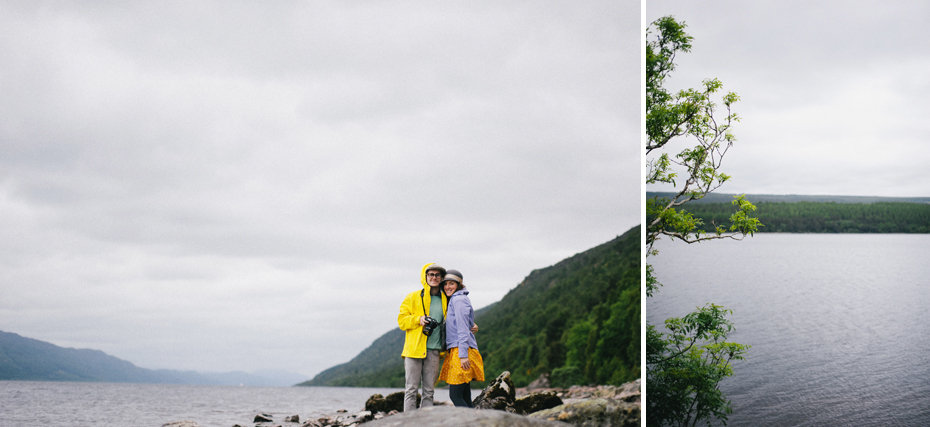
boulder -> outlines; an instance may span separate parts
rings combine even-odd
[[[265,414],[259,414],[254,417],[254,418],[253,422],[257,423],[262,422],[272,422],[272,418],[271,415]]]
[[[641,379],[636,380],[619,386],[607,385],[591,386],[587,387],[581,386],[573,386],[566,390],[563,390],[560,396],[567,402],[581,399],[602,398],[632,402],[637,402],[641,401],[640,391]]]
[[[373,420],[374,416],[372,412],[367,410],[360,412],[354,416],[357,421],[361,423],[367,422]]]
[[[291,416],[287,416],[284,421],[287,422],[292,422],[296,423],[300,422],[299,420],[299,416],[297,415],[293,415]]]
[[[399,412],[403,412],[404,406],[404,392],[401,391],[390,394],[386,397],[384,397],[380,394],[374,394],[365,402],[365,410],[372,413],[385,412],[389,412],[393,410]],[[419,393],[417,395],[417,406],[419,407],[421,397]]]
[[[513,412],[513,405],[515,401],[516,389],[510,377],[509,371],[504,371],[493,381],[475,398],[473,402],[476,409],[494,409]]]
[[[526,418],[565,422],[573,425],[583,427],[640,427],[641,420],[640,405],[619,400],[600,398],[595,398],[562,405],[530,414]]]
[[[529,394],[518,399],[514,402],[513,407],[516,413],[524,415],[547,409],[553,408],[563,404],[562,399],[558,397],[556,393],[552,391],[547,391],[545,392],[538,392]]]
[[[435,406],[399,414],[363,424],[367,427],[412,427],[427,426],[462,427],[483,426],[488,427],[509,426],[518,427],[557,426],[568,427],[564,423],[540,419],[534,419],[501,411],[476,410],[469,408],[442,406]]]
[[[543,388],[550,388],[551,386],[549,376],[549,374],[544,373],[540,375],[541,376],[526,386],[526,390],[531,390]]]

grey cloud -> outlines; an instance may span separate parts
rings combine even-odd
[[[925,174],[913,159],[926,159],[930,152],[919,142],[926,133],[923,118],[929,113],[925,105],[928,34],[925,23],[930,10],[925,3],[917,1],[831,3],[714,1],[700,4],[676,1],[656,1],[647,10],[647,21],[670,14],[687,23],[689,33],[695,37],[693,52],[678,55],[679,67],[671,81],[672,88],[697,87],[703,78],[720,78],[725,90],[737,92],[742,100],[733,107],[743,119],[733,128],[738,140],[725,163],[724,170],[735,179],[720,191],[743,193],[874,195],[879,196],[921,196],[930,191],[930,175]]]
[[[538,2],[441,5],[431,2],[345,2],[255,5],[234,2],[100,3],[45,2],[0,4],[0,213],[0,239],[7,243],[0,251],[0,319],[9,331],[62,345],[97,348],[146,367],[213,370],[281,368],[312,374],[349,358],[396,324],[396,310],[403,295],[419,286],[419,267],[432,260],[457,266],[473,280],[473,300],[479,308],[500,298],[529,272],[604,242],[640,222],[639,119],[640,32],[638,2],[585,3]]]

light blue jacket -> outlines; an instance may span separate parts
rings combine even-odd
[[[468,347],[478,349],[475,336],[470,330],[474,323],[474,312],[468,294],[467,288],[455,292],[449,299],[446,316],[446,332],[447,348],[458,347],[458,358],[468,358]]]

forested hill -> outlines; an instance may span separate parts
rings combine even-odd
[[[486,379],[492,379],[505,370],[510,371],[516,386],[524,386],[544,373],[551,373],[554,385],[593,384],[618,384],[638,378],[640,362],[640,227],[637,226],[617,238],[546,268],[533,271],[500,301],[476,312],[476,322],[480,328],[476,338],[485,363]],[[322,372],[300,386],[404,387],[403,361],[400,356],[405,333],[395,327],[350,361]]]

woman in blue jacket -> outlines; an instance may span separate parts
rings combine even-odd
[[[462,275],[459,271],[449,269],[442,282],[443,290],[448,297],[448,305],[445,322],[446,330],[447,351],[446,356],[439,379],[446,381],[449,385],[450,398],[455,406],[473,407],[470,381],[484,381],[483,361],[477,347],[475,336],[472,329],[474,322],[474,312],[468,295],[469,291],[464,287]]]

